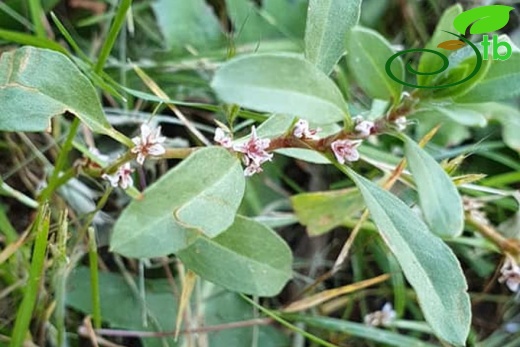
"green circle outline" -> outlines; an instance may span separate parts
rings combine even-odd
[[[476,55],[477,61],[473,70],[470,74],[460,81],[438,86],[424,86],[412,84],[398,79],[391,71],[391,65],[394,60],[401,55],[413,52],[427,52],[435,54],[443,59],[443,66],[439,69],[433,72],[426,73],[417,71],[410,66],[410,61],[406,64],[408,72],[418,75],[431,75],[445,71],[449,66],[449,62],[447,57],[441,53],[430,49],[411,49],[398,52],[390,57],[385,64],[385,70],[389,77],[398,83],[407,86],[414,88],[437,89],[452,87],[466,82],[475,76],[479,71],[483,62],[482,56],[478,48],[473,43],[462,36],[456,34],[448,31],[444,32],[454,35],[467,44],[472,48]]]

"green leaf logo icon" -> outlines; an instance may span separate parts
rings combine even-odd
[[[491,5],[476,8],[466,11],[457,16],[454,21],[454,27],[462,34],[466,33],[467,28],[471,26],[470,31],[471,34],[482,34],[492,32],[502,28],[509,22],[509,12],[514,9],[513,7],[501,5]]]

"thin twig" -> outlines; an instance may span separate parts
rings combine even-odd
[[[179,331],[179,334],[186,335],[199,334],[212,332],[233,329],[250,327],[258,325],[269,325],[274,321],[269,318],[263,318],[261,319],[256,319],[222,324],[203,327],[192,329],[183,329]],[[168,337],[174,337],[176,333],[175,331],[165,332],[137,331],[131,331],[111,329],[98,329],[94,331],[100,335],[106,336],[123,337],[149,338]]]
[[[516,256],[520,255],[520,243],[516,240],[507,238],[502,235],[497,231],[489,224],[482,223],[476,220],[468,213],[466,213],[466,222],[474,227],[478,232],[498,246],[504,253],[508,253],[512,255]]]

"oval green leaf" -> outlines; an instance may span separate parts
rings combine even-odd
[[[399,101],[403,89],[403,85],[394,81],[390,78],[385,70],[385,66],[388,59],[395,53],[386,39],[378,33],[370,29],[359,27],[355,27],[349,32],[347,40],[347,49],[349,53],[347,57],[348,66],[354,75],[358,84],[370,97],[383,100],[388,100]],[[394,75],[400,80],[404,80],[404,68],[401,58],[397,58],[392,64],[391,68]]]
[[[410,138],[403,136],[405,144],[405,155],[409,164],[410,169],[414,178],[419,196],[420,207],[425,220],[431,231],[443,238],[453,238],[461,235],[464,225],[464,213],[462,200],[455,185],[449,176],[435,160]]]
[[[0,100],[3,106],[0,118],[0,130],[11,131],[43,131],[49,127],[50,117],[68,112],[75,115],[94,131],[117,137],[117,133],[111,126],[106,119],[96,91],[90,82],[72,62],[64,54],[50,50],[32,47],[24,47],[4,53],[0,59]]]
[[[222,66],[217,72],[212,82],[212,87],[223,101],[235,104],[258,111],[291,115],[303,118],[318,124],[332,123],[343,120],[348,114],[346,104],[337,86],[325,74],[310,63],[295,55],[289,54],[257,54],[244,56],[230,61]]]
[[[202,236],[189,247],[181,251],[177,254],[185,265],[204,279],[230,290],[258,296],[273,296],[278,294],[292,276],[292,256],[290,248],[274,231],[264,225],[241,216],[237,216],[232,226],[223,233],[212,239]]]
[[[330,74],[334,66],[345,53],[345,40],[347,32],[358,23],[361,9],[361,0],[310,0],[307,15],[307,21],[305,35],[305,54],[306,58],[326,74]]]
[[[458,346],[464,345],[469,332],[471,320],[471,309],[467,286],[460,264],[451,249],[440,239],[431,233],[421,219],[405,204],[398,198],[356,173],[348,167],[342,167],[343,171],[352,179],[359,189],[374,221],[383,239],[397,259],[408,281],[416,291],[424,316],[438,338]]]
[[[111,241],[111,250],[126,256],[136,258],[145,258],[158,257],[177,252],[195,241],[199,234],[215,237],[231,225],[244,193],[245,181],[240,162],[225,149],[218,147],[211,147],[197,151],[158,180],[145,191],[142,199],[132,201],[129,206],[125,209],[116,223]]]

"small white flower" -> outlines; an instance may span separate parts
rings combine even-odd
[[[217,127],[215,131],[214,141],[226,148],[230,148],[233,146],[231,137],[227,135],[226,134],[222,128]]]
[[[365,316],[364,319],[365,324],[372,326],[388,326],[396,317],[396,313],[393,309],[392,304],[387,302],[380,311],[376,311]]]
[[[140,136],[136,137],[135,136],[132,140],[136,146],[131,149],[131,153],[136,153],[137,155],[136,161],[142,165],[147,156],[151,155],[154,156],[158,156],[164,154],[166,151],[162,144],[166,138],[161,136],[161,127],[158,127],[152,130],[147,124],[142,124],[140,128],[141,132]]]
[[[240,152],[245,154],[243,158],[246,166],[247,166],[244,172],[244,175],[249,176],[262,171],[260,166],[267,161],[271,161],[274,156],[266,151],[270,144],[270,139],[261,139],[257,136],[255,127],[253,126],[251,130],[251,134],[250,139],[246,142],[242,144],[234,145],[233,148],[235,151]]]
[[[371,135],[374,128],[374,122],[366,120],[359,116],[358,116],[353,119],[355,123],[355,130],[360,137],[365,138]]]
[[[501,275],[497,280],[501,283],[506,283],[507,287],[513,292],[518,292],[520,285],[520,268],[514,259],[508,256],[505,262],[500,271]]]
[[[310,130],[308,121],[300,119],[296,123],[293,131],[293,135],[298,138],[300,138],[314,140],[318,139],[317,134],[321,129],[319,128]]]
[[[120,184],[119,183],[120,178],[118,173],[116,172],[116,173],[111,175],[104,173],[101,177],[109,182],[112,187],[116,187]]]
[[[394,120],[393,122],[397,128],[397,130],[401,132],[405,130],[407,126],[407,121],[406,117],[402,116]]]
[[[259,166],[257,165],[253,162],[252,162],[245,168],[244,172],[244,176],[248,177],[252,176],[257,173],[260,173],[264,170]]]
[[[118,168],[117,172],[111,175],[105,174],[102,175],[102,178],[108,180],[113,187],[121,186],[124,190],[133,185],[132,174],[134,170],[131,167],[130,163],[126,163]]]
[[[344,140],[337,140],[332,143],[331,147],[336,158],[341,164],[345,164],[346,160],[347,161],[351,162],[359,160],[360,156],[357,147],[361,144],[362,140],[352,140],[346,139]]]

